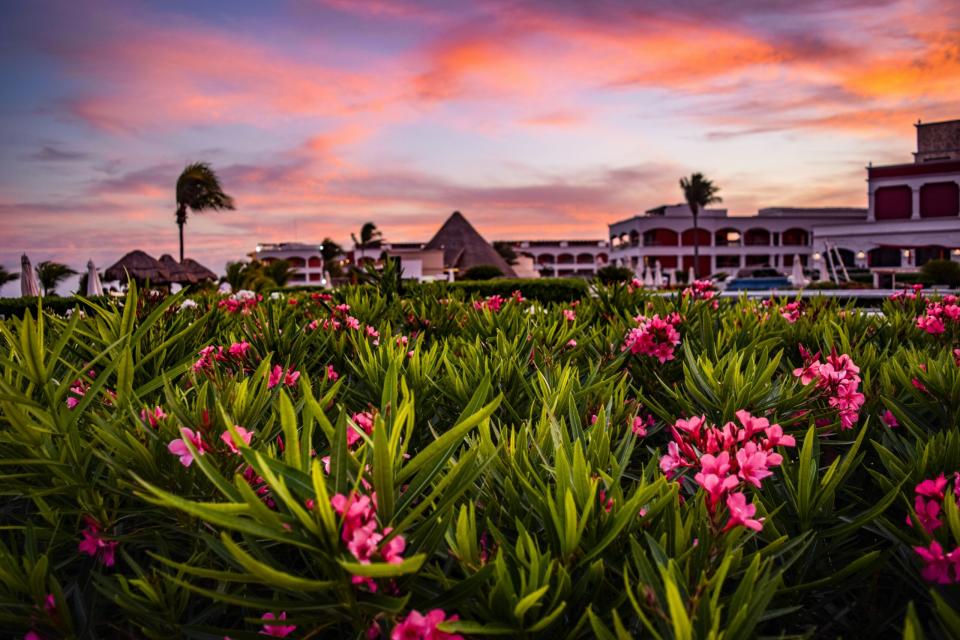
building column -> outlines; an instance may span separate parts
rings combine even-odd
[[[875,222],[876,219],[875,214],[875,196],[876,188],[872,185],[868,185],[868,201],[867,222]]]
[[[911,220],[920,220],[920,186],[913,186],[912,189],[912,207]]]

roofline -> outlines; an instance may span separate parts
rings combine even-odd
[[[955,119],[939,121],[927,122],[923,122],[918,119],[918,122],[913,124],[917,128],[922,126],[935,125],[947,124],[956,123],[960,123],[960,119]]]

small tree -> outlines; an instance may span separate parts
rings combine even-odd
[[[65,279],[79,273],[66,265],[51,261],[45,261],[38,264],[35,269],[38,277],[39,283],[43,290],[43,295],[48,296],[55,292],[58,285]]]
[[[466,270],[463,276],[462,280],[489,280],[495,278],[502,277],[504,274],[499,268],[493,265],[477,265]]]
[[[0,266],[0,287],[6,284],[15,280],[19,277],[19,273],[9,272],[4,267]]]
[[[925,263],[921,268],[921,272],[925,280],[927,280],[935,284],[945,285],[954,288],[960,286],[960,263],[949,260],[932,260]]]
[[[343,254],[343,250],[340,245],[329,238],[325,238],[322,243],[321,248],[321,252],[324,262],[325,269],[329,272],[331,276],[338,276],[342,274],[342,270],[338,258]]]
[[[518,261],[518,256],[511,243],[503,241],[493,241],[493,247],[510,266],[516,265]]]
[[[689,178],[685,177],[680,179],[680,185],[683,191],[685,199],[693,216],[694,234],[694,276],[699,278],[699,233],[698,218],[700,211],[711,204],[722,202],[722,198],[716,195],[720,191],[718,187],[700,173],[694,173]]]
[[[634,277],[634,273],[630,268],[614,265],[608,265],[597,270],[597,278],[602,282],[606,284],[629,281]]]

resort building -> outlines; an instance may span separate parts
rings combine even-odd
[[[721,271],[734,272],[741,268],[767,266],[784,269],[792,268],[795,255],[806,266],[812,255],[812,241],[815,226],[840,221],[862,224],[867,215],[866,209],[848,208],[762,208],[756,216],[728,216],[727,209],[704,209],[698,217],[698,231],[694,231],[692,214],[686,204],[660,206],[642,214],[610,225],[610,256],[615,264],[642,271],[645,266],[653,267],[658,260],[663,269],[686,271],[694,265],[694,238],[699,236],[699,263],[697,271],[702,275]]]
[[[378,241],[373,245],[366,247],[356,246],[352,252],[352,259],[358,266],[367,263],[375,263],[385,256],[399,261],[403,271],[402,275],[403,279],[422,281],[441,280],[449,280],[449,274],[444,265],[444,255],[442,250],[427,249],[423,243],[394,243]]]
[[[327,286],[329,278],[326,272],[322,250],[322,245],[301,243],[263,243],[257,245],[255,251],[247,255],[266,264],[279,260],[286,260],[295,271],[286,286],[297,286],[306,285]]]
[[[565,277],[579,276],[592,278],[598,270],[609,263],[609,243],[604,240],[524,240],[522,241],[503,241],[513,248],[517,255],[532,260],[533,268],[541,275],[548,277],[554,276]]]
[[[917,149],[913,163],[868,168],[868,208],[837,207],[811,208],[763,208],[754,216],[728,216],[726,209],[705,209],[698,217],[699,232],[694,232],[692,215],[686,204],[662,206],[609,225],[611,262],[639,271],[659,261],[662,268],[688,270],[693,264],[694,234],[699,235],[699,271],[701,275],[724,271],[732,273],[741,268],[766,266],[788,271],[796,255],[803,265],[820,270],[823,278],[833,278],[841,266],[867,268],[874,272],[877,284],[884,285],[898,272],[914,272],[931,259],[960,259],[960,120],[917,125]]]
[[[829,247],[837,247],[845,263],[870,268],[875,274],[877,284],[888,284],[890,277],[902,272],[912,272],[931,259],[960,259],[960,120],[944,122],[917,124],[917,150],[912,163],[867,167],[868,207],[865,224],[833,225],[816,229],[813,246],[816,266],[823,267],[825,253]]]

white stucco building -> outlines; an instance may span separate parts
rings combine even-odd
[[[828,277],[827,252],[847,267],[869,268],[879,277],[914,271],[931,259],[960,259],[960,120],[917,125],[917,149],[913,163],[867,168],[868,199],[867,208],[826,207],[812,208],[766,207],[753,216],[728,216],[725,209],[706,209],[699,215],[699,274],[729,271],[752,266],[771,266],[788,272],[796,254],[805,266],[812,266]],[[611,262],[638,270],[659,261],[664,269],[688,269],[693,265],[694,239],[693,218],[686,204],[662,206],[609,225]]]
[[[572,276],[593,277],[599,269],[608,265],[610,252],[609,243],[605,240],[537,240],[503,241],[512,246],[517,255],[532,260],[534,269],[544,276],[568,277]]]
[[[302,243],[262,243],[257,245],[254,252],[247,254],[252,258],[267,264],[279,260],[286,260],[295,271],[286,286],[314,285],[322,287],[328,285],[328,279],[321,250],[323,245]]]

